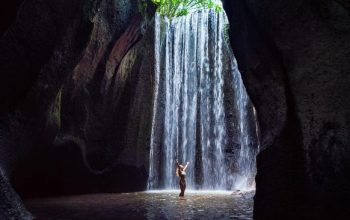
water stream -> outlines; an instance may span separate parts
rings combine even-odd
[[[186,177],[188,188],[193,189],[212,190],[245,189],[252,187],[254,183],[255,169],[255,158],[258,151],[257,126],[255,112],[244,87],[237,64],[225,34],[228,22],[225,12],[218,13],[213,10],[201,10],[182,17],[170,19],[157,14],[155,20],[155,79],[154,102],[150,155],[150,161],[148,189],[178,189],[178,178],[175,174],[175,163],[176,159],[183,163],[190,161]]]

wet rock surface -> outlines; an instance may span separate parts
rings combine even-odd
[[[245,1],[225,1],[225,6],[230,18],[231,36],[231,43],[239,64],[247,90],[257,110],[262,133],[261,139],[263,151],[259,155],[257,161],[258,174],[256,179],[257,187],[254,210],[256,219],[329,219],[336,215],[344,219],[349,219],[348,205],[350,201],[349,187],[350,183],[349,173],[350,169],[349,132],[350,101],[349,97],[350,81],[349,75],[350,67],[350,18],[348,1],[327,1],[299,0],[291,2],[280,0],[253,0]]]
[[[1,102],[0,115],[0,168],[1,172],[0,179],[1,190],[0,203],[0,219],[31,219],[29,213],[25,210],[20,198],[12,187],[14,174],[20,174],[17,169],[21,166],[26,167],[30,170],[38,170],[33,165],[33,161],[37,161],[38,167],[44,167],[36,158],[43,158],[48,149],[47,143],[53,141],[57,131],[56,124],[51,126],[56,119],[51,114],[58,93],[69,72],[73,69],[79,59],[79,55],[88,39],[91,28],[90,16],[93,16],[96,5],[90,5],[90,1],[61,2],[55,1],[25,1],[21,6],[13,23],[0,40],[0,75],[1,93],[0,98]]]
[[[0,96],[4,118],[0,118],[2,141],[10,143],[17,147],[9,147],[7,143],[0,146],[0,163],[6,173],[12,174],[11,178],[16,191],[22,196],[50,196],[59,194],[138,191],[145,189],[147,174],[148,143],[151,117],[153,58],[153,28],[146,29],[143,18],[138,12],[137,0],[114,1],[110,0],[92,0],[83,4],[78,2],[69,11],[65,8],[73,5],[52,1],[49,6],[43,1],[32,3],[28,1],[23,5],[18,18],[0,41],[0,45],[3,49],[0,54],[1,87],[4,92]],[[22,82],[30,83],[26,78],[33,73],[31,84],[28,88],[29,92],[21,92],[23,100],[19,100],[12,91],[17,89],[9,83],[12,79],[18,87],[23,89]],[[81,9],[83,16],[77,15],[77,22],[70,17],[63,19],[76,9]],[[17,112],[7,112],[17,107],[6,101],[15,102],[19,106]],[[22,58],[20,52],[30,54],[31,59]],[[50,11],[40,12],[50,6],[57,10]],[[26,67],[38,67],[30,73]],[[116,179],[118,175],[123,177],[124,182]],[[26,42],[22,47],[18,38]],[[108,85],[106,92],[103,83]],[[22,155],[18,155],[19,147]],[[16,169],[13,173],[8,169]],[[35,17],[41,22],[36,22]]]
[[[187,192],[184,198],[179,198],[177,191],[163,191],[158,192],[143,192],[115,194],[101,194],[66,197],[42,199],[33,199],[24,201],[28,208],[38,220],[85,220],[132,219],[234,219],[245,220],[252,219],[253,215],[253,198],[254,192],[240,193],[232,193],[228,192],[222,193],[216,193],[212,192],[208,193],[191,192]]]

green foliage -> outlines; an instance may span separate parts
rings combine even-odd
[[[164,16],[166,16],[170,18],[175,17],[186,15],[191,11],[202,9],[214,9],[217,11],[223,11],[222,6],[220,1],[216,0],[152,0],[152,2],[158,6],[157,12]]]

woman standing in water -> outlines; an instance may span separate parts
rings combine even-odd
[[[176,171],[176,175],[180,177],[180,181],[179,183],[181,191],[182,192],[178,195],[183,198],[186,187],[186,181],[185,176],[186,178],[186,173],[185,171],[187,168],[189,164],[189,162],[187,162],[185,166],[180,164],[179,163],[177,159],[176,162],[177,166]]]

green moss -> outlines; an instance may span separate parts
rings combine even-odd
[[[166,16],[170,18],[175,17],[186,15],[192,11],[203,9],[214,9],[218,11],[223,11],[221,1],[217,0],[152,0],[152,2],[158,6],[157,11],[159,13],[164,16]]]
[[[58,93],[56,97],[55,101],[52,106],[51,108],[50,115],[50,121],[53,122],[55,122],[60,128],[61,122],[61,104],[62,88]]]

